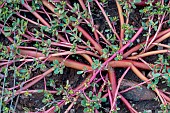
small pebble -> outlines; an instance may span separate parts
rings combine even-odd
[[[21,104],[17,104],[17,106],[16,106],[18,110],[22,110],[22,105]]]
[[[70,112],[71,113],[75,113],[75,109],[71,109]]]

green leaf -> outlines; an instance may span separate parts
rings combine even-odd
[[[59,64],[58,60],[54,60],[53,63],[53,64],[58,65]]]
[[[93,92],[91,90],[89,93],[89,97],[92,97]]]
[[[50,47],[51,43],[51,40],[49,39],[48,38],[47,43]]]
[[[84,71],[77,71],[77,75],[78,73],[79,75],[84,73]]]
[[[56,68],[54,71],[55,74],[59,74],[60,73],[59,68]]]
[[[98,94],[98,98],[101,98],[101,94],[103,93],[99,92]]]
[[[82,100],[81,103],[82,106],[86,107],[86,100]]]
[[[100,99],[102,102],[106,102],[107,100],[107,98],[102,98]]]
[[[42,90],[37,90],[38,93],[42,93],[44,91]]]
[[[168,78],[168,83],[170,83],[170,75]]]
[[[158,77],[162,74],[159,73],[156,73],[152,72],[153,77]]]
[[[140,3],[142,1],[140,0],[134,0],[134,3]]]
[[[70,15],[70,20],[73,21],[77,21],[77,19],[75,17],[71,16]]]
[[[63,74],[63,69],[61,69],[59,70],[60,74]]]
[[[22,69],[21,68],[20,73],[26,73],[28,71],[26,69]]]
[[[99,109],[100,108],[100,104],[97,102],[95,102],[93,107],[96,107],[94,108]]]
[[[4,26],[4,31],[10,31],[12,29],[10,27]]]
[[[170,68],[168,68],[168,72],[170,75]]]
[[[11,32],[4,32],[5,37],[9,37],[11,34]]]
[[[88,113],[89,112],[89,108],[85,108],[83,111],[84,113]]]
[[[95,95],[94,94],[92,99],[93,101],[97,101],[97,96]]]

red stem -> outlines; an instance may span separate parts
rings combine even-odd
[[[97,51],[98,51],[101,56],[102,54],[102,47],[95,41],[94,40],[82,27],[78,26],[75,27],[78,29],[81,33],[82,31],[82,35],[83,34],[86,39],[87,37],[87,40],[89,40]]]
[[[113,102],[111,110],[115,109],[116,107],[116,102],[119,88],[121,83],[123,79],[127,73],[129,71],[130,67],[128,67],[121,77],[118,82],[118,84],[115,90],[115,94],[113,100]]]
[[[120,38],[115,29],[113,28],[111,23],[109,19],[104,10],[101,6],[99,2],[97,1],[99,0],[94,0],[102,12],[108,24],[112,31],[116,36],[119,41],[120,41]]]
[[[120,96],[122,97],[120,98],[129,110],[131,113],[138,113],[130,104],[122,95],[118,93],[119,97]]]
[[[108,67],[108,72],[109,78],[111,85],[112,88],[111,93],[113,98],[112,99],[114,98],[117,85],[115,72],[113,68],[112,67]]]
[[[141,48],[141,44],[145,44],[147,42],[145,41],[141,43],[132,48],[125,53],[123,55],[124,58],[128,57],[130,54],[140,49]],[[157,39],[165,35],[170,32],[170,29],[166,29],[168,30],[165,30],[159,33],[156,38]],[[147,41],[151,41],[153,39],[153,35],[152,37]],[[147,49],[147,50],[153,47],[155,45],[151,45],[150,48]]]
[[[142,26],[134,36],[133,36],[131,40],[128,40],[130,41],[119,50],[116,52],[102,64],[101,68],[96,71],[95,74],[94,73],[91,79],[90,80],[90,84],[92,81],[96,76],[102,69],[102,68],[108,64],[112,59],[116,57],[116,55],[121,53],[132,43],[133,43],[138,36],[143,30]]]
[[[50,27],[50,26],[38,13],[34,11],[33,10],[28,4],[24,3],[25,4],[21,4],[28,10],[38,19],[46,26]]]

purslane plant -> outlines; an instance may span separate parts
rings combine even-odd
[[[44,92],[44,98],[42,101],[46,104],[44,109],[40,110],[46,112],[59,112],[61,107],[66,104],[69,105],[65,112],[66,113],[81,99],[81,103],[84,108],[84,112],[93,112],[98,113],[101,109],[104,110],[101,103],[109,101],[110,107],[107,111],[111,113],[117,111],[117,97],[119,96],[122,101],[127,107],[131,113],[137,112],[121,94],[126,91],[119,92],[120,83],[129,70],[131,69],[141,80],[154,90],[165,109],[170,104],[170,97],[167,96],[167,92],[159,89],[156,82],[151,81],[163,78],[168,85],[170,83],[169,70],[170,70],[168,57],[161,57],[162,61],[151,64],[146,62],[143,58],[154,55],[161,54],[169,55],[170,52],[168,44],[162,44],[162,42],[170,37],[170,29],[163,30],[162,26],[168,23],[170,14],[170,10],[167,8],[170,6],[170,2],[164,2],[164,0],[144,3],[139,1],[134,1],[130,2],[123,0],[116,0],[115,3],[117,7],[119,16],[120,26],[115,26],[110,19],[104,7],[107,1],[90,0],[84,1],[80,0],[72,5],[71,6],[71,1],[53,0],[50,1],[46,0],[36,1],[38,0],[23,0],[19,1],[15,0],[9,0],[0,2],[0,19],[0,31],[8,42],[7,44],[3,43],[0,44],[0,52],[1,86],[0,111],[6,112],[11,111],[15,111],[16,107],[9,108],[5,106],[10,103],[13,104],[14,99],[19,95],[27,93],[31,94],[40,92]],[[58,74],[63,74],[63,70],[65,67],[79,70],[76,74],[88,75],[86,79],[76,87],[74,89],[67,81],[66,85],[55,89],[54,81],[49,81],[55,90],[46,90],[47,83],[45,78],[51,73]],[[112,34],[109,39],[96,27],[93,16],[92,6],[94,3],[100,9],[101,13],[106,21],[108,27]],[[141,27],[137,28],[129,23],[130,22],[131,10],[137,6],[135,5],[147,5],[140,11],[145,17],[141,25]],[[40,74],[30,78],[30,76],[35,69],[47,68],[45,64],[48,62],[52,63],[48,69]],[[29,88],[44,78],[44,89],[30,90]],[[116,79],[115,67],[126,68],[126,70],[119,80]],[[9,74],[8,72],[13,72],[14,86],[10,87],[6,85]],[[145,42],[139,42],[139,45],[132,46],[136,41],[140,34],[147,38]],[[141,69],[151,71],[153,78],[151,79],[146,77],[140,70]],[[82,63],[72,58],[73,55],[86,60],[86,61]],[[162,50],[151,50],[155,45],[167,48]],[[57,100],[52,96],[54,94],[63,95],[62,100]],[[31,23],[34,27],[34,29],[28,28]],[[116,27],[120,27],[120,32],[119,34]],[[21,82],[15,83],[17,79],[21,80]],[[98,82],[102,82],[104,85],[98,85]],[[32,14],[35,18],[28,18]],[[144,35],[143,31],[148,32]],[[132,88],[126,89],[131,91]],[[30,63],[35,65],[27,65]],[[101,90],[105,87],[105,91]],[[154,32],[152,35],[150,31]],[[157,12],[153,12],[157,9]],[[147,14],[151,10],[153,11]],[[158,19],[158,21],[153,20]]]

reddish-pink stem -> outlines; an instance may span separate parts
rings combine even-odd
[[[92,81],[101,70],[101,69],[109,63],[112,59],[116,57],[116,55],[121,53],[128,47],[129,47],[130,44],[133,43],[138,36],[143,30],[143,27],[141,27],[138,31],[127,44],[122,47],[121,49],[116,52],[102,64],[101,68],[96,71],[95,74],[94,73],[90,80],[90,84]]]
[[[162,17],[161,21],[155,34],[153,38],[147,46],[147,48],[153,43],[157,36],[162,27],[162,24],[165,17],[165,12]]]
[[[127,73],[129,71],[130,67],[128,67],[119,80],[118,83],[115,93],[113,100],[113,103],[111,109],[112,110],[116,108],[116,103],[118,92],[121,82]]]
[[[101,6],[99,2],[97,1],[99,0],[95,0],[96,3],[102,12],[108,24],[112,31],[116,36],[119,41],[120,41],[120,38],[115,29],[113,28],[111,23],[109,19],[104,10]]]
[[[130,104],[122,95],[118,93],[119,97],[120,96],[122,97],[120,98],[129,110],[131,113],[138,113]]]
[[[50,26],[38,13],[34,11],[33,10],[28,4],[24,3],[25,4],[21,4],[28,10],[38,19],[46,26],[50,27]]]

